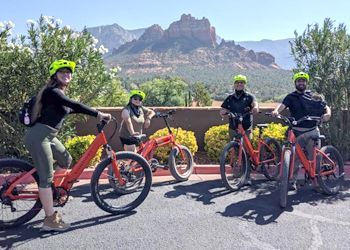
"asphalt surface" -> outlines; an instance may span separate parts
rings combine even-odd
[[[26,225],[9,230],[0,232],[0,248],[5,249],[350,249],[350,180],[345,180],[342,192],[335,196],[325,196],[316,192],[308,186],[304,186],[297,192],[289,192],[289,206],[284,210],[280,209],[278,203],[278,191],[276,183],[259,180],[253,181],[253,185],[244,187],[239,192],[231,193],[225,190],[218,176],[194,176],[190,181],[179,183],[171,181],[172,177],[164,178],[155,178],[155,182],[150,193],[143,204],[130,214],[117,216],[110,216],[95,205],[90,195],[90,188],[88,184],[77,186],[73,191],[74,200],[58,210],[63,212],[65,220],[72,223],[71,229],[62,233],[44,233],[39,230],[42,222],[43,212]]]

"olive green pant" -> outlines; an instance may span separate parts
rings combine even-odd
[[[56,138],[58,130],[46,125],[40,123],[36,123],[36,124],[28,129],[25,136],[24,142],[26,147],[30,153],[33,159],[34,165],[37,170],[39,177],[39,188],[47,188],[51,187],[53,179],[54,159],[61,168],[67,168],[71,165],[72,161],[72,157],[61,142]]]

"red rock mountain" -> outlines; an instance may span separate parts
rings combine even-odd
[[[164,74],[177,72],[186,68],[196,68],[197,71],[201,68],[216,68],[220,70],[221,68],[242,70],[243,69],[275,69],[280,67],[275,63],[275,59],[271,54],[264,52],[256,52],[246,49],[232,41],[227,42],[223,39],[219,45],[216,41],[216,34],[215,29],[206,18],[196,19],[190,15],[183,14],[179,20],[172,23],[168,29],[164,30],[158,25],[154,25],[148,28],[139,39],[128,42],[113,50],[112,55],[104,59],[108,66],[120,66],[124,74],[131,75],[150,74]]]

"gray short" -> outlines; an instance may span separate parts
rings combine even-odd
[[[37,170],[39,177],[39,187],[44,188],[50,188],[53,180],[54,159],[61,168],[67,168],[71,165],[72,161],[72,157],[61,142],[56,138],[58,130],[46,125],[40,123],[36,123],[36,124],[28,129],[26,133],[24,142],[26,147],[30,153],[33,159],[34,165]]]

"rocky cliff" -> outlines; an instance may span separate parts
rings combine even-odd
[[[227,42],[222,39],[220,44],[216,43],[217,38],[215,29],[206,18],[196,19],[190,15],[183,14],[179,20],[172,23],[168,29],[164,30],[158,25],[154,25],[148,28],[139,39],[128,42],[113,51],[113,54],[106,59],[107,64],[111,66],[120,66],[126,74],[135,74],[146,73],[163,74],[169,72],[173,72],[176,68],[191,67],[206,67],[219,68],[224,66],[239,69],[248,69],[279,68],[279,66],[275,63],[275,59],[272,55],[265,52],[256,52],[245,48],[232,41]]]

